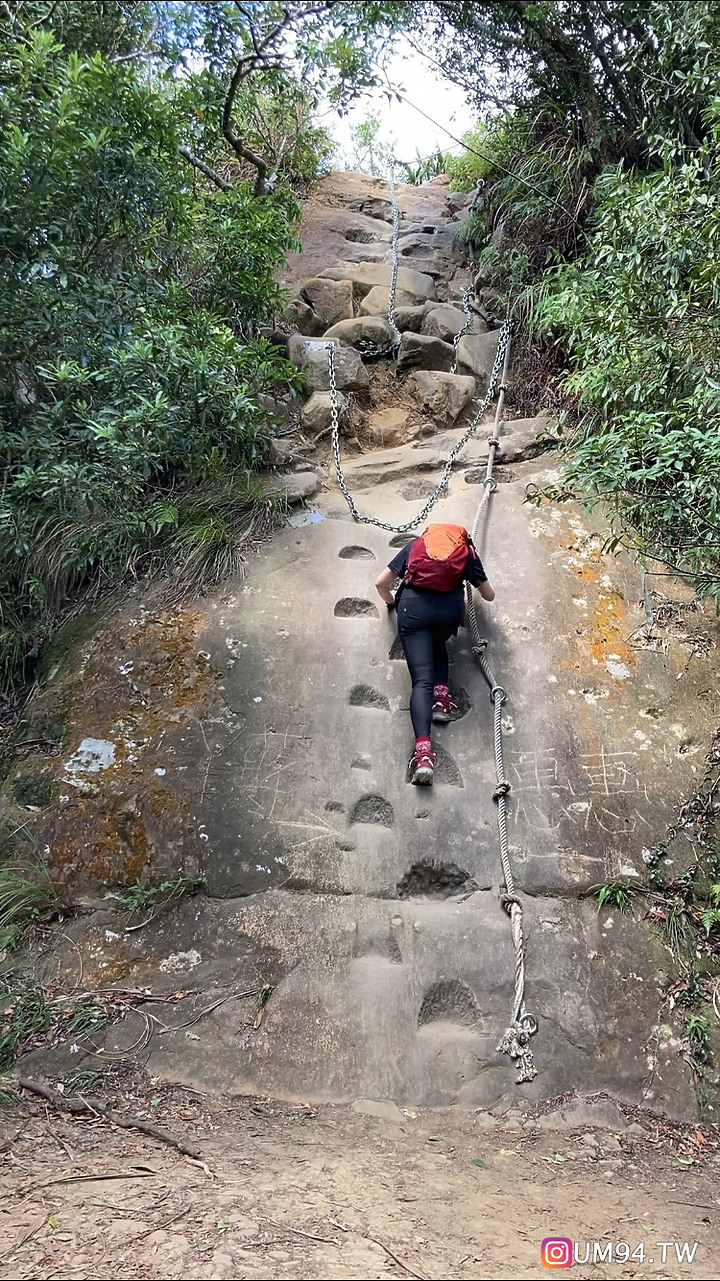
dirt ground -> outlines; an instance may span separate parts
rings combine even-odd
[[[614,1261],[573,1265],[578,1277],[667,1278],[718,1276],[718,1156],[711,1136],[670,1126],[635,1111],[618,1134],[596,1129],[549,1131],[534,1121],[494,1123],[488,1115],[438,1111],[393,1115],[393,1105],[377,1105],[387,1116],[366,1115],[344,1106],[309,1107],[249,1098],[225,1105],[185,1088],[164,1088],[146,1080],[122,1088],[121,1110],[163,1125],[201,1152],[198,1161],[135,1131],[117,1129],[98,1117],[70,1118],[30,1095],[1,1117],[0,1278],[166,1279],[181,1278],[530,1278],[548,1275],[540,1260],[541,1241],[554,1235],[578,1243],[581,1259],[587,1242],[613,1248]],[[692,1264],[678,1264],[674,1244],[698,1243]]]

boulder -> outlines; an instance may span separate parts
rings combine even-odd
[[[420,332],[424,318],[427,313],[428,304],[421,306],[400,306],[396,307],[394,317],[396,326],[401,332],[410,331],[416,333]]]
[[[487,333],[477,334],[468,334],[460,338],[457,349],[457,370],[461,373],[474,375],[483,381],[484,385],[488,383],[497,352],[500,330],[495,330]]]
[[[323,277],[334,280],[350,280],[358,297],[363,298],[375,284],[390,287],[392,275],[392,264],[345,262],[336,266],[327,268],[319,274]],[[416,305],[437,297],[433,277],[406,267],[400,267],[398,271],[397,288],[412,297],[412,304]]]
[[[451,213],[454,214],[468,205],[473,197],[473,192],[468,193],[464,192],[448,192],[446,196],[446,201]]]
[[[304,406],[301,413],[302,428],[314,437],[328,429],[332,421],[330,393],[315,391]],[[339,418],[341,423],[347,412],[347,399],[342,393],[338,392],[338,404]]]
[[[352,347],[364,349],[385,347],[392,342],[392,335],[388,322],[377,315],[364,315],[356,318],[343,320],[329,328],[325,334],[324,338]]]
[[[289,358],[304,374],[312,391],[329,391],[327,342],[308,339],[294,334],[290,339],[288,352]],[[369,376],[358,355],[352,348],[334,343],[335,351],[336,381],[339,390],[358,391],[365,390],[369,384]]]
[[[389,304],[390,291],[388,286],[377,285],[372,287],[362,300],[360,304],[360,315],[387,316]],[[406,293],[398,289],[396,293],[395,303],[396,309],[403,307],[409,307],[414,306],[415,295]]]
[[[324,332],[325,325],[318,318],[312,308],[302,298],[298,297],[291,300],[287,307],[287,314],[289,322],[293,325],[302,336],[318,336]]]
[[[303,471],[291,473],[280,473],[267,479],[264,486],[265,491],[268,496],[284,500],[290,505],[305,501],[316,494],[321,484],[321,479],[315,471]]]
[[[405,332],[401,340],[397,363],[398,373],[406,372],[412,369],[439,370],[449,371],[454,359],[454,350],[452,346],[438,338],[428,335]]]
[[[418,408],[431,417],[440,425],[451,426],[471,402],[475,393],[475,378],[422,369],[410,374],[404,388],[416,402]]]
[[[407,423],[409,416],[409,411],[400,407],[391,407],[374,412],[369,417],[366,424],[366,433],[372,443],[382,446],[393,446],[401,444],[408,436]]]
[[[455,336],[466,324],[466,318],[462,310],[450,305],[443,305],[427,312],[421,328],[422,333],[441,338],[442,340],[452,342]]]
[[[316,277],[303,282],[300,289],[300,297],[311,309],[321,327],[318,332],[323,334],[328,327],[353,316],[353,300],[352,283],[348,281],[333,281]]]

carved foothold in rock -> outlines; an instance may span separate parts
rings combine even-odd
[[[384,347],[393,342],[393,338],[388,322],[378,315],[364,315],[356,318],[343,320],[329,328],[324,337],[348,346],[363,349]]]
[[[324,333],[328,327],[353,316],[353,300],[352,283],[348,281],[332,281],[317,277],[304,281],[300,289],[300,297],[311,309],[321,327],[317,332]]]
[[[399,373],[415,369],[441,370],[449,371],[454,359],[454,350],[452,346],[433,336],[405,332],[402,337],[398,355],[397,368]]]
[[[405,384],[405,388],[409,395],[417,401],[418,408],[433,418],[435,422],[444,426],[452,425],[470,403],[475,393],[475,381],[473,377],[428,370],[418,370],[410,374]]]
[[[443,305],[427,312],[421,328],[422,333],[437,337],[447,342],[452,342],[454,338],[466,324],[466,318],[462,310],[450,305]]]
[[[497,352],[500,330],[495,330],[490,332],[481,334],[469,334],[462,337],[459,341],[457,349],[457,364],[458,372],[465,374],[473,374],[487,385]]]
[[[336,280],[350,280],[357,295],[362,298],[376,285],[390,287],[392,275],[392,264],[368,263],[351,263],[347,262],[326,269],[321,273],[321,277]],[[416,305],[437,297],[433,277],[403,266],[398,271],[397,288],[405,293],[411,295]]]
[[[331,401],[329,392],[315,391],[304,406],[301,413],[301,420],[303,429],[313,436],[325,431],[332,425]],[[339,391],[337,396],[339,419],[341,424],[347,412],[347,398]]]
[[[413,235],[405,235],[399,239],[399,254],[404,257],[425,258],[431,253],[435,254],[441,246],[439,233],[435,232],[431,233],[418,232]]]
[[[329,382],[327,342],[308,339],[294,334],[289,340],[289,358],[304,374],[311,389],[315,391],[329,391]],[[334,343],[335,353],[336,382],[338,390],[365,390],[369,384],[369,375],[358,354],[351,348]]]

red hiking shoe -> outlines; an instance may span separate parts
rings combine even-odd
[[[411,783],[417,785],[432,785],[433,781],[435,761],[435,755],[432,749],[430,739],[417,739],[415,750],[410,763]]]
[[[434,699],[432,707],[432,721],[438,723],[444,723],[448,722],[452,719],[453,709],[448,687],[447,685],[436,685],[434,688]]]

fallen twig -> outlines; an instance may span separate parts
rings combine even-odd
[[[197,1023],[203,1017],[231,999],[242,999],[257,995],[257,989],[254,990],[226,995],[218,999],[197,1014],[193,1019],[179,1025],[162,1025],[160,1030],[156,1035],[161,1035],[185,1029],[190,1027]],[[160,1021],[155,1016],[150,1015],[154,1022],[159,1023]]]
[[[323,1243],[332,1244],[339,1247],[340,1242],[336,1239],[332,1238],[328,1238],[313,1234],[294,1228],[289,1225],[279,1223],[268,1218],[263,1219],[278,1231],[287,1231],[305,1238]]]
[[[47,1211],[44,1211],[40,1220],[18,1240],[0,1255],[1,1260],[12,1254],[23,1246],[28,1241],[43,1227],[47,1220],[48,1216]]]
[[[427,1281],[425,1275],[415,1270],[398,1256],[383,1242],[367,1233],[363,1233],[365,1237],[376,1244],[385,1251],[388,1256],[399,1266],[418,1281]]]
[[[69,1112],[73,1114],[96,1112],[121,1128],[134,1129],[150,1137],[175,1148],[185,1155],[198,1160],[201,1152],[197,1147],[189,1145],[169,1131],[150,1122],[134,1117],[128,1117],[114,1110],[110,1105],[99,1099],[67,1099],[49,1086],[28,1078],[20,1077],[19,1084],[22,1088],[36,1094],[50,1102],[57,1110]]]

